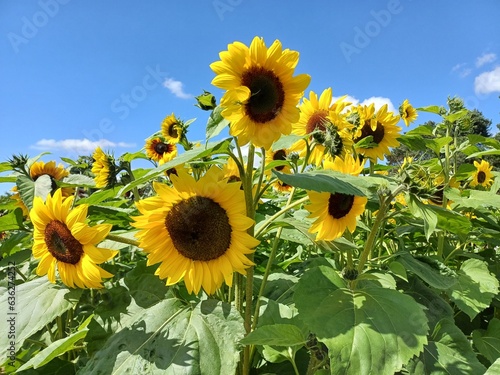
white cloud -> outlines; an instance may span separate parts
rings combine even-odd
[[[476,60],[476,67],[480,67],[488,63],[495,61],[497,56],[496,55],[495,53],[484,53],[483,55],[479,56]]]
[[[367,99],[366,99],[359,104],[364,105],[369,105],[374,102],[374,106],[376,110],[380,109],[383,105],[387,104],[388,106],[388,111],[393,111],[391,112],[399,113],[396,109],[393,104],[389,98],[381,97],[371,97]]]
[[[192,95],[184,92],[183,85],[184,84],[180,81],[175,80],[171,78],[167,78],[163,83],[164,88],[165,87],[173,94],[177,97],[183,99],[188,99],[192,98]]]
[[[475,78],[474,84],[475,94],[488,94],[494,92],[500,92],[500,66],[498,66],[491,71],[484,72],[479,75]]]
[[[364,105],[369,105],[373,103],[376,110],[380,109],[384,104],[388,104],[388,110],[398,114],[399,112],[394,106],[392,102],[389,98],[381,97],[371,97],[360,102],[360,100],[352,96],[347,95],[344,101],[351,103],[351,105],[355,105],[359,104]],[[333,97],[332,103],[341,98],[342,97]]]
[[[62,140],[48,139],[42,139],[36,142],[37,143],[30,148],[47,151],[63,151],[86,154],[93,152],[97,147],[101,147],[102,149],[119,148],[126,148],[135,147],[135,145],[122,142],[116,143],[105,139],[101,139],[97,141],[91,141],[85,138],[83,139],[66,139]]]

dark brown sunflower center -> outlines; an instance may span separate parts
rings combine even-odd
[[[379,122],[377,122],[377,125],[374,131],[370,125],[370,121],[366,121],[361,130],[361,135],[355,139],[354,140],[355,144],[356,143],[365,138],[369,136],[373,136],[373,142],[377,144],[378,144],[383,140],[385,132],[384,130],[384,126]]]
[[[273,156],[273,160],[285,161],[287,159],[287,155],[285,150],[283,149],[279,149],[281,150],[276,151]],[[286,167],[283,165],[279,165],[281,166],[276,166],[275,169],[279,171],[283,170]]]
[[[173,138],[177,138],[179,134],[178,133],[177,124],[175,123],[169,126],[167,130],[168,135]]]
[[[266,123],[278,116],[283,106],[285,98],[285,93],[280,79],[272,71],[259,67],[252,67],[243,74],[241,84],[249,88],[251,92],[251,96],[245,105],[246,114],[250,117],[251,120],[257,123]]]
[[[345,216],[350,212],[354,202],[354,196],[341,193],[330,194],[330,196],[328,203],[328,213],[337,220]]]
[[[484,183],[486,179],[486,175],[483,171],[479,171],[477,174],[477,179],[480,184]]]
[[[436,187],[436,191],[433,194],[429,199],[432,202],[438,205],[440,205],[443,203],[444,193],[444,185],[440,185]]]
[[[324,110],[323,110],[315,112],[312,116],[311,115],[307,122],[306,127],[306,133],[308,134],[313,132],[317,130],[324,131],[322,132],[326,131],[326,125],[328,121],[326,115],[327,117],[328,112]]]
[[[82,245],[71,233],[71,232],[65,224],[57,220],[53,220],[46,226],[44,234],[46,244],[49,251],[58,261],[70,264],[77,264],[80,260],[84,252]]]
[[[206,261],[216,259],[223,255],[229,248],[231,244],[231,237],[232,231],[226,211],[216,202],[209,198],[199,196],[195,196],[179,202],[174,205],[167,215],[165,221],[165,226],[177,251],[186,257],[193,260]]]
[[[166,143],[162,142],[158,142],[154,145],[154,149],[157,154],[162,155],[166,153],[169,153],[173,151],[173,145]]]

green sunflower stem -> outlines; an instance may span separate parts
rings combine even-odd
[[[253,181],[253,169],[255,153],[255,149],[254,145],[250,144],[248,154],[247,165],[243,179],[247,216],[253,220],[255,217],[255,209],[254,198],[252,193]],[[244,326],[247,333],[251,332],[252,318],[253,284],[254,267],[252,266],[247,269],[245,295],[244,318]],[[243,353],[243,374],[247,375],[249,373],[251,365],[251,360],[250,356],[251,350],[251,346],[245,346]],[[254,236],[254,227],[253,225],[248,229],[248,233],[252,236]],[[248,256],[251,261],[253,261],[253,254],[249,254]],[[239,150],[240,156],[241,158],[241,150]]]
[[[305,197],[300,199],[292,203],[288,204],[283,208],[279,211],[264,221],[262,223],[259,228],[256,232],[255,235],[256,237],[260,236],[269,225],[270,224],[285,213],[291,209],[295,207],[308,201],[309,197],[307,196]]]
[[[368,260],[374,248],[378,235],[380,229],[385,221],[386,217],[386,212],[392,201],[396,195],[407,189],[405,185],[400,185],[390,194],[384,199],[381,196],[380,202],[380,206],[376,217],[367,239],[364,247],[359,259],[358,267],[357,268],[358,274],[362,273],[366,263]]]
[[[112,234],[108,234],[106,237],[106,239],[134,246],[139,247],[139,242],[135,240],[127,238]]]

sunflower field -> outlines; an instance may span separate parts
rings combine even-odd
[[[18,154],[0,164],[0,182],[16,185],[0,202],[0,254],[2,326],[0,373],[105,375],[110,374],[388,374],[500,374],[500,174],[488,160],[500,154],[500,141],[468,132],[472,114],[454,97],[445,106],[432,105],[415,109],[406,99],[395,114],[386,107],[348,103],[347,97],[333,99],[332,88],[306,93],[311,76],[295,73],[300,53],[282,47],[278,39],[268,46],[257,36],[249,46],[234,41],[210,67],[214,73],[213,86],[224,91],[220,98],[206,91],[195,99],[207,123],[177,118],[174,112],[159,120],[155,134],[145,134],[142,150],[117,156],[100,148],[75,160],[61,158],[66,165]],[[206,127],[205,140],[189,140],[189,128]],[[435,123],[415,124],[420,113],[433,116]],[[398,149],[401,156],[395,163],[386,161]]]

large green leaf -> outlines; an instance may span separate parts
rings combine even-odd
[[[214,300],[205,300],[192,307],[175,298],[168,298],[146,309],[140,309],[123,324],[120,330],[110,337],[102,349],[96,352],[92,358],[82,370],[80,374],[165,374],[203,374],[214,375],[234,373],[239,359],[239,341],[244,337],[243,319],[230,305]]]
[[[494,317],[489,323],[487,330],[476,330],[472,332],[472,335],[474,344],[480,353],[487,358],[490,362],[494,362],[500,358],[500,320]]]
[[[19,371],[23,371],[32,367],[36,369],[48,363],[55,358],[73,349],[78,341],[82,340],[86,335],[89,329],[82,329],[62,339],[56,341],[50,344],[49,346],[38,353],[32,358],[17,370]]]
[[[429,105],[431,106],[420,107],[416,108],[417,111],[428,112],[437,114],[441,114],[442,111],[444,111],[444,108],[436,105]]]
[[[436,229],[438,221],[437,214],[427,205],[423,203],[417,198],[413,197],[413,195],[410,195],[410,199],[407,203],[411,213],[418,218],[422,218],[424,226],[424,231],[427,241]]]
[[[408,367],[410,374],[454,375],[472,375],[483,374],[485,370],[484,366],[480,363],[472,349],[470,343],[467,338],[463,333],[454,323],[452,318],[447,317],[438,322],[429,339],[429,343],[424,347],[424,351],[419,358],[413,360]]]
[[[457,189],[445,189],[445,196],[449,199],[453,201],[455,205],[461,208],[471,208],[475,209],[479,208],[490,207],[500,209],[500,195],[497,195],[494,191],[490,191],[468,190],[460,191]]]
[[[448,289],[447,293],[456,305],[472,319],[480,312],[487,308],[491,303],[494,296],[498,293],[499,283],[496,277],[488,269],[487,263],[477,259],[468,259],[462,265],[457,273],[458,277],[455,285]]]
[[[229,121],[223,118],[221,113],[224,108],[217,106],[211,113],[206,126],[206,139],[207,141],[212,138],[218,135],[225,127],[229,126]]]
[[[85,187],[95,188],[95,183],[94,179],[88,176],[81,174],[71,174],[66,177],[62,181],[58,183],[59,186],[64,187],[68,186]]]
[[[0,232],[21,229],[25,229],[23,223],[23,214],[21,208],[16,208],[15,210],[8,213],[0,217]]]
[[[50,283],[45,276],[16,286],[16,303],[14,307],[14,311],[9,311],[15,313],[16,329],[16,347],[20,348],[24,341],[44,327],[66,311],[73,307],[80,297],[82,290],[73,290]],[[9,306],[7,301],[8,293],[3,292],[0,298],[0,306]],[[0,352],[0,363],[3,363],[6,359],[7,352],[5,350]]]
[[[398,254],[398,261],[409,271],[413,273],[430,286],[437,289],[444,290],[448,289],[454,286],[456,282],[456,275],[451,272],[451,270],[444,268],[444,265],[438,263],[438,261],[425,258],[415,259],[411,254],[405,253]]]
[[[493,365],[488,368],[484,375],[496,375],[500,374],[500,359],[497,359],[493,364]]]
[[[307,335],[305,335],[300,328],[292,324],[276,324],[272,325],[266,325],[259,327],[248,335],[240,342],[245,345],[269,345],[290,347],[296,345],[302,345],[306,343],[307,339]]]
[[[302,173],[294,174],[287,174],[274,171],[278,178],[287,184],[308,190],[311,190],[319,192],[340,193],[358,196],[365,196],[369,195],[368,189],[380,186],[382,184],[388,185],[388,181],[380,177],[354,176],[334,171],[324,170]]]
[[[395,290],[370,286],[363,289],[350,289],[340,286],[335,271],[326,267],[319,267],[307,271],[299,282],[295,294],[295,301],[301,318],[323,343],[328,347],[332,374],[392,374],[397,371],[413,357],[421,352],[427,341],[428,326],[424,308],[412,298]]]

